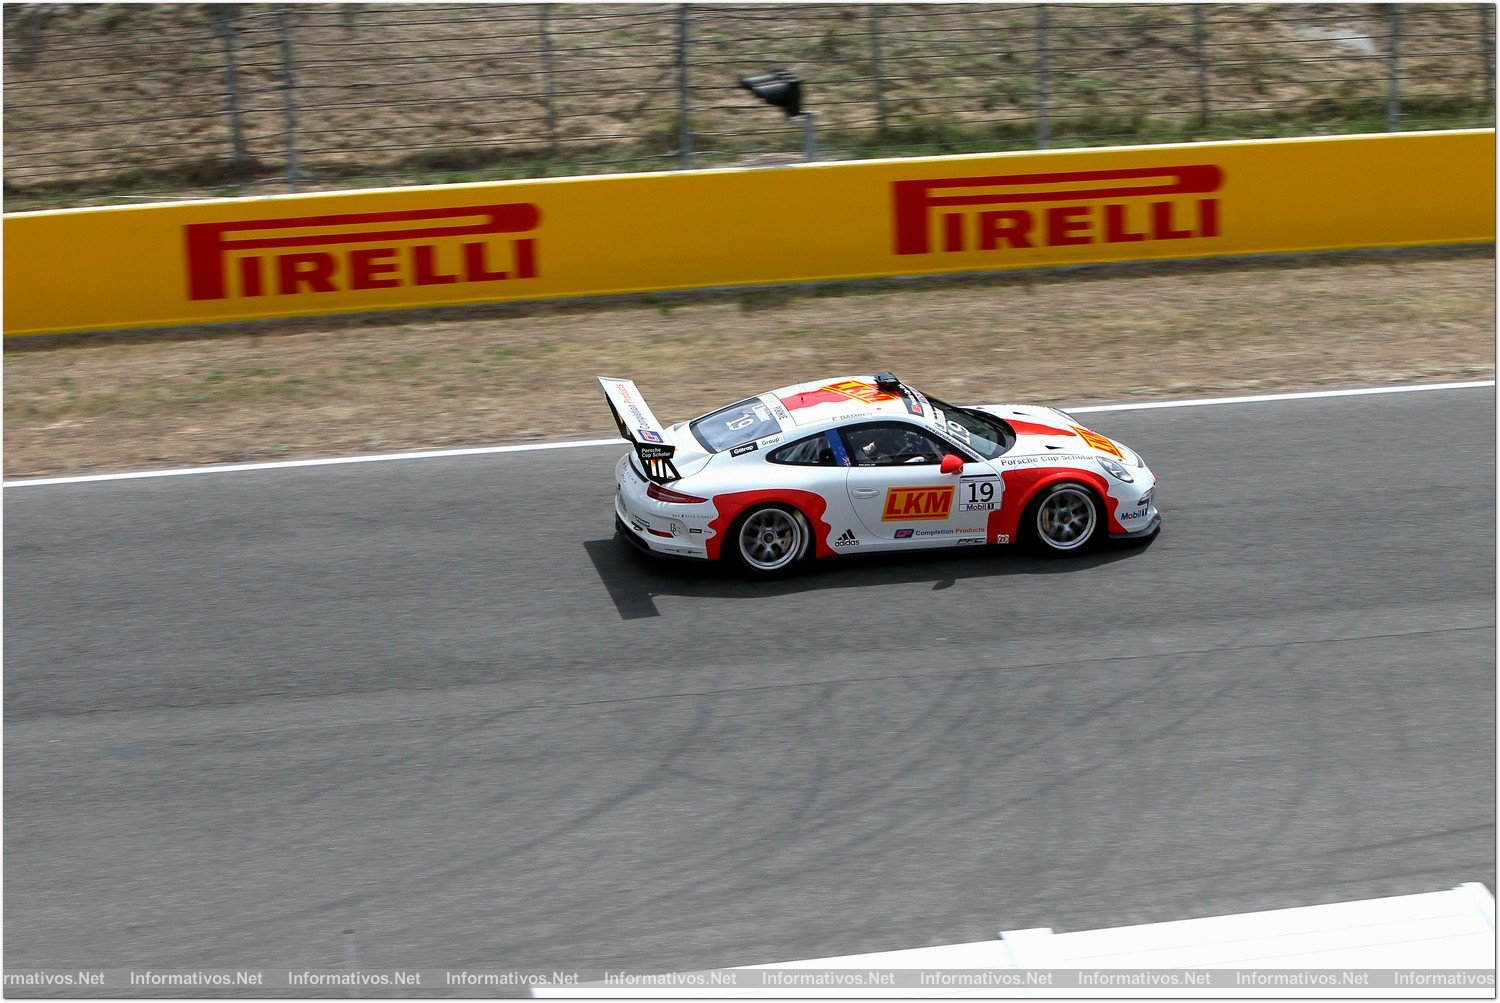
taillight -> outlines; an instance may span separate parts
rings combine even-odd
[[[671,490],[652,482],[648,485],[647,492],[648,497],[658,501],[679,504],[704,504],[708,499]]]

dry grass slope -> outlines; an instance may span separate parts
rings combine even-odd
[[[677,31],[686,28],[694,166],[711,166],[798,147],[795,129],[734,85],[739,76],[783,65],[797,68],[820,115],[825,154],[836,157],[1025,147],[1035,142],[1039,96],[1045,86],[1053,145],[1383,129],[1391,22],[1385,5],[1225,4],[1195,9],[1182,5],[1047,5],[1046,55],[1042,54],[1036,5],[699,5],[679,25],[677,5],[298,4],[291,19],[299,157],[312,188],[411,178],[446,180],[678,166]],[[5,186],[12,208],[106,194],[256,191],[255,178],[280,178],[286,151],[281,7],[266,5],[11,4],[5,7]],[[1493,43],[1485,48],[1482,5],[1406,4],[1399,19],[1404,127],[1490,124],[1493,120]],[[234,161],[226,70],[227,44],[233,45],[244,158]]]

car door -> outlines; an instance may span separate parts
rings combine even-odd
[[[985,543],[989,511],[999,506],[1001,484],[995,469],[922,426],[898,420],[862,422],[839,430],[850,462],[847,485],[850,502],[873,545],[895,548],[949,546]],[[958,455],[966,462],[961,472],[942,473],[942,457],[949,454]]]

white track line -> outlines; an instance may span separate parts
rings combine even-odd
[[[596,439],[410,452],[359,456],[233,464],[158,470],[3,481],[4,488],[31,487],[218,473],[230,473],[401,460],[442,458],[613,445],[621,444],[620,438]],[[1070,413],[1113,412],[1237,404],[1480,388],[1496,386],[1496,380],[1269,394],[1248,396],[1064,407]]]
[[[1109,412],[1268,402],[1294,400],[1464,389],[1496,386],[1496,380],[1477,381],[1318,391],[1281,393],[1233,397],[1133,403],[1063,408],[1071,413]]]

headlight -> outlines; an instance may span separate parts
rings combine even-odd
[[[1120,464],[1112,460],[1105,458],[1099,458],[1099,462],[1105,471],[1115,478],[1128,483],[1133,482],[1133,476]]]

